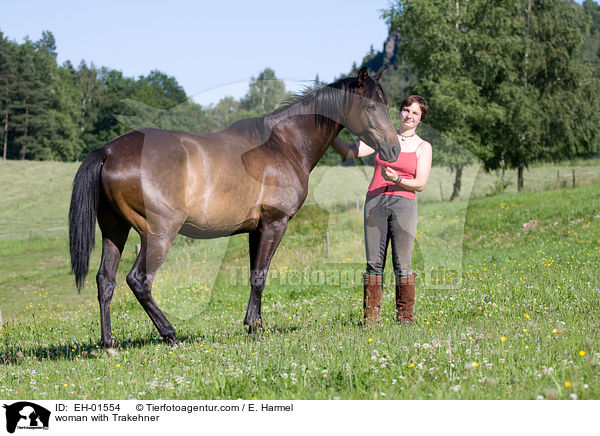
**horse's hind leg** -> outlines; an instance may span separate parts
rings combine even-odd
[[[98,290],[98,299],[100,308],[101,328],[101,344],[104,346],[111,346],[113,338],[111,330],[110,305],[116,283],[116,275],[122,252],[131,227],[127,222],[102,201],[101,201],[98,214],[98,221],[102,234],[102,252],[101,263],[96,278]]]
[[[141,234],[141,250],[132,269],[127,277],[127,282],[132,290],[137,299],[144,309],[165,341],[170,344],[175,344],[175,329],[170,323],[158,307],[151,294],[153,279],[158,269],[164,261],[171,244],[177,232],[174,230],[165,235],[146,232]]]

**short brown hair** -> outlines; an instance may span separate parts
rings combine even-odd
[[[426,100],[422,97],[418,95],[410,95],[403,100],[401,104],[401,111],[405,107],[411,106],[413,103],[417,103],[421,110],[421,121],[425,120],[427,116],[428,108],[428,104]]]

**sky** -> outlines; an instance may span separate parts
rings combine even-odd
[[[200,104],[213,104],[228,94],[238,99],[246,93],[248,82],[267,67],[272,68],[278,78],[286,81],[286,89],[296,91],[307,85],[318,75],[321,81],[330,82],[351,69],[353,62],[359,64],[370,49],[381,50],[388,33],[386,22],[381,18],[381,10],[389,7],[389,0],[334,0],[272,1],[268,0],[240,1],[213,0],[209,1],[115,1],[111,0],[91,1],[5,1],[0,13],[0,29],[5,37],[20,43],[28,36],[32,40],[38,40],[45,29],[55,35],[59,65],[69,59],[76,67],[81,61],[122,71],[126,76],[137,77],[156,69],[176,78],[187,94]]]

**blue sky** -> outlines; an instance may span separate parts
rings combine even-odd
[[[327,83],[351,68],[353,62],[359,63],[372,46],[379,51],[387,35],[387,27],[379,12],[390,4],[388,0],[357,1],[353,0],[255,1],[112,1],[38,1],[6,2],[0,10],[0,30],[10,39],[21,43],[27,35],[33,40],[39,39],[43,30],[52,30],[57,42],[58,63],[69,60],[76,66],[83,58],[88,63],[120,70],[128,76],[146,75],[154,68],[176,77],[187,93],[201,104],[215,103],[225,95],[241,96],[247,91],[247,82],[268,66],[274,70],[278,78],[285,79],[288,89],[295,89],[318,76]]]

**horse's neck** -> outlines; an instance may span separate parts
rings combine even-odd
[[[307,172],[310,172],[325,153],[329,145],[342,129],[342,124],[319,112],[319,108],[307,107],[302,107],[300,103],[295,103],[288,112],[284,111],[265,116],[265,127],[272,133],[272,137],[283,147],[288,147],[300,157]],[[301,107],[293,107],[297,105]]]

